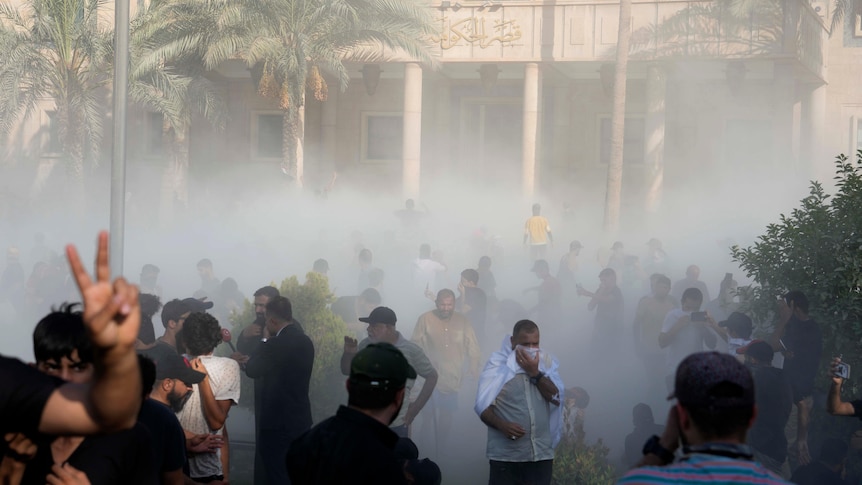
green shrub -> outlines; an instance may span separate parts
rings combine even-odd
[[[600,438],[594,445],[588,445],[582,437],[574,438],[565,436],[556,449],[553,468],[552,483],[556,485],[600,485],[613,484],[616,479],[616,472],[613,466],[608,463],[609,448],[604,445]]]
[[[328,306],[334,299],[326,278],[318,273],[307,273],[305,283],[300,284],[297,277],[293,276],[283,280],[279,288],[281,295],[287,297],[292,305],[294,319],[298,321],[314,344],[315,356],[310,388],[310,397],[314,421],[318,422],[334,414],[339,404],[346,403],[346,391],[344,385],[344,378],[340,371],[340,359],[343,348],[343,338],[350,333],[343,321],[329,310]],[[255,320],[255,315],[252,303],[246,299],[242,312],[233,314],[231,318],[233,335],[237,338],[245,327]],[[253,380],[243,375],[240,406],[254,407]]]

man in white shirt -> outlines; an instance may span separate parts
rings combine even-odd
[[[717,335],[709,328],[706,312],[699,312],[703,299],[703,294],[698,288],[688,288],[682,293],[681,308],[671,310],[665,318],[659,338],[659,346],[667,351],[666,383],[669,391],[673,389],[673,380],[678,364],[689,355],[706,350],[704,346],[709,349],[715,349],[717,342]]]
[[[192,361],[192,369],[207,375],[200,383],[195,385],[187,403],[177,415],[181,425],[187,434],[212,434],[221,435],[231,406],[239,402],[240,394],[240,371],[238,363],[233,359],[213,356],[212,352],[221,341],[221,327],[214,316],[202,312],[196,312],[189,315],[184,324],[185,343]],[[198,482],[227,481],[229,470],[222,464],[228,462],[226,455],[223,462],[222,452],[227,450],[227,444],[224,449],[214,453],[190,454],[188,458],[190,477]]]

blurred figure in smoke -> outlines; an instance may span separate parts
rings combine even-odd
[[[416,373],[425,379],[423,387],[415,401],[400,410],[390,424],[390,428],[402,437],[408,437],[410,425],[429,400],[438,380],[438,373],[420,346],[413,342],[404,338],[396,329],[397,318],[395,312],[386,307],[378,307],[371,312],[368,317],[360,318],[361,322],[368,324],[367,331],[368,337],[360,342],[346,335],[344,339],[344,348],[340,363],[342,374],[351,376],[351,363],[356,355],[371,344],[378,343],[387,343],[393,345],[402,353]],[[415,378],[407,379],[405,394],[409,400],[410,392],[415,382]]]
[[[736,301],[738,285],[733,278],[731,273],[726,273],[725,277],[720,284],[720,292],[717,298],[711,301],[705,306],[705,310],[717,321],[721,321],[727,319],[731,313],[735,312],[740,306]]]
[[[372,288],[366,288],[359,296],[343,296],[338,298],[332,303],[330,308],[333,313],[339,316],[353,333],[352,338],[360,338],[366,334],[367,324],[360,322],[360,317],[370,314],[376,308],[381,305],[382,301],[381,297],[378,291]]]
[[[405,208],[401,210],[396,211],[395,214],[400,221],[405,230],[410,232],[415,231],[418,229],[421,222],[429,213],[427,206],[423,203],[424,212],[415,211],[415,203],[413,199],[407,199],[405,202]]]
[[[321,258],[314,261],[312,269],[312,272],[320,274],[327,277],[329,270],[329,264],[327,260]]]
[[[625,468],[629,468],[637,464],[643,457],[642,449],[645,442],[653,435],[661,435],[665,427],[655,423],[653,412],[650,406],[644,403],[638,403],[632,410],[634,429],[625,439],[625,448],[623,459]]]
[[[473,269],[467,269],[462,271],[459,286],[458,284],[459,297],[457,301],[457,310],[463,314],[471,324],[476,334],[478,340],[481,342],[485,340],[485,332],[487,317],[487,297],[484,292],[478,287],[479,275],[478,271]]]
[[[521,320],[515,324],[511,337],[503,342],[503,347],[491,356],[480,377],[474,410],[488,429],[487,444],[487,456],[490,462],[490,485],[527,483],[535,485],[548,485],[551,481],[555,448],[561,438],[562,429],[561,390],[565,388],[558,372],[559,364],[554,357],[540,349],[540,334],[538,326],[530,320]]]
[[[625,252],[623,243],[620,241],[615,241],[612,246],[610,254],[605,265],[606,268],[610,268],[614,270],[617,275],[622,275],[625,267],[627,256]]]
[[[482,358],[477,339],[470,321],[464,314],[455,311],[455,293],[448,289],[438,291],[436,302],[436,309],[422,314],[418,319],[411,340],[423,349],[440,376],[433,397],[430,412],[435,414],[433,421],[436,426],[437,446],[446,446],[454,412],[458,406],[458,393],[461,389],[463,368],[467,367],[467,377],[478,376]],[[427,415],[423,425],[423,432],[429,428],[431,419]],[[439,421],[435,418],[439,410]]]
[[[557,278],[564,290],[564,294],[569,292],[565,290],[571,289],[574,293],[576,283],[578,282],[578,272],[579,268],[578,259],[581,250],[584,246],[576,240],[571,242],[567,253],[563,255],[560,261],[558,269]]]
[[[265,313],[267,304],[274,299],[280,296],[279,290],[272,286],[258,288],[253,295],[253,303],[255,314],[255,320],[246,326],[241,333],[237,342],[237,351],[245,355],[249,356],[255,353],[261,344],[261,339],[270,335],[265,327],[266,323]],[[254,392],[255,443],[257,443],[259,439],[261,409],[263,385],[255,379]],[[266,485],[266,475],[262,455],[255,452],[254,483],[258,485]]]
[[[359,272],[357,280],[357,291],[362,291],[373,286],[370,283],[370,273],[376,270],[373,264],[373,254],[369,249],[364,248],[359,251],[357,258],[359,267]]]
[[[431,290],[431,285],[435,283],[436,277],[438,273],[446,272],[447,268],[446,265],[436,260],[432,259],[431,248],[430,244],[422,244],[419,249],[419,257],[413,263],[413,275],[414,287],[419,290],[427,292]]]
[[[483,256],[479,259],[477,269],[479,280],[477,287],[483,291],[490,302],[495,302],[497,297],[496,292],[496,279],[491,269],[492,261],[489,256]]]
[[[669,312],[664,320],[659,338],[659,344],[662,349],[667,348],[666,373],[666,382],[668,390],[672,390],[673,380],[679,364],[689,355],[703,351],[707,348],[712,349],[716,348],[717,336],[710,328],[705,312],[699,312],[704,296],[698,288],[688,288],[682,293],[681,308],[676,308]]]
[[[201,289],[208,297],[212,298],[217,295],[220,285],[220,280],[214,276],[213,264],[211,260],[207,259],[202,259],[197,264],[197,269],[201,282]]]
[[[220,321],[224,322],[228,322],[232,313],[241,311],[243,305],[245,300],[245,296],[239,290],[236,280],[232,278],[226,278],[221,284],[218,294],[214,298],[216,305],[215,312]]]
[[[634,340],[636,353],[641,360],[647,377],[651,383],[648,389],[652,389],[664,382],[665,355],[659,344],[659,337],[665,318],[669,312],[679,306],[675,299],[669,295],[671,287],[671,281],[667,276],[660,274],[654,274],[650,277],[652,293],[640,299],[636,310],[633,325]]]
[[[617,284],[616,272],[609,267],[602,270],[599,274],[600,286],[595,292],[589,292],[579,285],[577,293],[581,296],[586,296],[592,298],[588,304],[588,311],[596,310],[595,323],[593,334],[593,351],[598,352],[602,355],[606,355],[605,352],[618,347],[623,333],[624,323],[624,302],[623,295]]]
[[[30,267],[33,267],[39,263],[48,263],[56,256],[54,252],[47,247],[45,243],[45,235],[40,232],[34,235],[33,245],[30,251],[28,263],[29,262]]]
[[[368,280],[369,288],[376,290],[379,294],[382,302],[385,296],[384,287],[385,274],[383,270],[379,268],[375,268],[369,272]]]
[[[548,245],[553,245],[553,238],[550,225],[547,219],[541,215],[541,204],[535,203],[532,207],[532,216],[525,222],[523,242],[526,247],[529,241],[530,249],[530,258],[534,261],[545,258]]]
[[[684,292],[689,288],[697,288],[701,293],[704,301],[710,301],[709,294],[706,284],[702,281],[699,280],[700,272],[700,268],[695,265],[691,265],[687,268],[685,278],[674,283],[671,293],[675,298],[682,299],[683,292]]]
[[[151,294],[161,298],[162,294],[162,288],[158,284],[158,278],[161,270],[156,266],[152,264],[145,264],[142,268],[139,281],[139,286],[141,293]]]
[[[546,324],[555,324],[560,320],[561,302],[561,293],[559,281],[551,275],[547,261],[543,259],[539,259],[534,262],[531,271],[535,273],[536,277],[543,281],[540,285],[524,290],[524,294],[535,291],[537,294],[537,302],[535,306],[528,311],[528,315],[532,315],[537,320]]]
[[[152,319],[155,314],[160,310],[162,306],[158,297],[151,294],[140,294],[139,298],[141,313],[141,324],[139,332],[138,339],[142,345],[150,345],[155,343],[155,331]]]
[[[643,268],[649,274],[665,274],[663,275],[670,274],[668,256],[662,247],[662,243],[659,239],[651,238],[647,244],[647,253]]]

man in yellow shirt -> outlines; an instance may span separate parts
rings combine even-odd
[[[438,446],[446,443],[451,425],[454,412],[457,408],[458,396],[462,381],[463,368],[467,363],[467,375],[478,376],[481,369],[482,359],[475,333],[468,319],[462,314],[454,311],[455,303],[455,295],[452,290],[444,289],[439,291],[435,303],[437,309],[424,313],[419,317],[411,339],[422,348],[440,375],[434,392],[431,411],[436,414],[439,410],[439,420],[435,420]],[[429,425],[427,417],[423,429]]]
[[[526,245],[529,239],[530,247],[530,256],[533,261],[545,258],[546,249],[549,243],[553,246],[553,239],[551,229],[548,220],[544,217],[540,215],[541,211],[541,204],[535,203],[532,207],[532,216],[526,221],[525,226],[523,242]]]

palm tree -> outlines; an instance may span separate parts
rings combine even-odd
[[[328,84],[324,78],[325,73],[335,78],[341,90],[345,90],[350,78],[342,61],[349,59],[366,62],[385,60],[388,52],[397,52],[431,65],[436,63],[430,54],[430,35],[436,31],[428,8],[417,0],[261,0],[250,2],[243,0],[208,0],[205,7],[210,12],[205,19],[199,16],[195,19],[199,28],[197,36],[207,38],[200,43],[205,67],[211,70],[228,59],[242,59],[251,70],[259,94],[277,101],[284,114],[282,156],[282,167],[301,187],[303,180],[304,110],[307,92],[322,102],[327,98]],[[171,7],[178,16],[201,10],[202,0],[180,0]]]
[[[104,4],[103,0],[25,0],[19,9],[4,3],[0,8],[0,49],[4,54],[0,59],[0,129],[6,136],[21,122],[37,112],[39,99],[50,98],[54,100],[54,115],[51,122],[56,123],[61,151],[78,189],[83,189],[84,160],[88,157],[96,163],[102,138],[103,104],[100,89],[111,83],[110,56],[112,42],[111,29],[100,21],[98,11]]]
[[[841,23],[846,16],[854,16],[862,14],[862,0],[834,0],[833,14],[830,25],[830,34],[835,31],[836,27],[841,24]]]
[[[130,34],[131,56],[131,67],[129,75],[129,97],[138,105],[163,116],[163,139],[168,159],[162,181],[162,197],[158,219],[166,224],[174,212],[173,202],[187,203],[187,195],[189,159],[189,129],[194,115],[201,115],[218,128],[223,128],[226,109],[223,97],[207,77],[200,54],[201,46],[189,40],[202,40],[194,35],[197,28],[187,22],[188,17],[175,17],[171,15],[168,2],[153,2],[146,8],[140,11],[132,22]]]
[[[626,94],[627,70],[631,32],[631,0],[621,0],[620,5],[618,37],[614,78],[613,99],[611,122],[611,149],[608,169],[604,225],[605,232],[616,232],[619,228],[623,170],[623,155]]]

